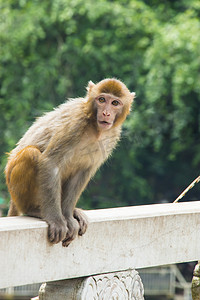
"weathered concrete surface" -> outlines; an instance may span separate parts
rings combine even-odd
[[[153,205],[110,209],[90,211],[86,212],[90,221],[88,230],[84,236],[78,238],[70,244],[69,248],[63,248],[61,243],[56,245],[50,245],[47,240],[47,226],[45,222],[37,219],[26,217],[20,217],[0,218],[0,288],[40,282],[44,282],[78,277],[104,273],[127,270],[181,262],[199,260],[200,256],[200,201],[184,203]]]

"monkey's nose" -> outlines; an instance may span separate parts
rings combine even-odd
[[[106,111],[103,111],[103,115],[109,117],[110,115],[110,113]]]

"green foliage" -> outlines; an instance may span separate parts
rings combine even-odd
[[[200,74],[199,70],[200,60],[200,41],[199,37],[200,27],[200,3],[196,0],[167,1],[163,2],[155,0],[130,0],[100,1],[64,0],[44,1],[34,0],[6,1],[0,0],[1,13],[0,20],[0,145],[0,195],[7,197],[3,176],[3,171],[6,161],[5,152],[10,151],[34,119],[43,112],[50,110],[68,97],[84,96],[84,88],[89,80],[97,81],[105,77],[120,77],[137,95],[132,113],[125,124],[122,141],[112,158],[98,173],[81,200],[81,205],[86,208],[116,206],[137,203],[157,202],[165,199],[172,201],[184,187],[198,175],[200,159],[199,139],[200,127]],[[199,197],[197,188],[190,197]]]

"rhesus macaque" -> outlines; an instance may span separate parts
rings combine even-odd
[[[78,234],[81,235],[85,233],[87,226],[87,219],[83,212],[75,206],[81,194],[92,177],[103,162],[108,158],[120,137],[121,126],[129,112],[135,93],[131,93],[128,89],[121,81],[114,79],[105,79],[96,84],[90,81],[87,88],[87,93],[85,98],[71,99],[54,110],[37,119],[17,144],[16,148],[11,151],[5,171],[7,184],[11,197],[11,201],[8,216],[15,216],[21,214],[41,218],[48,223],[48,238],[51,243],[57,243],[62,241],[63,246],[67,246]]]

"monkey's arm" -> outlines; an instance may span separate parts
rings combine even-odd
[[[68,232],[66,238],[63,242],[63,245],[66,246],[75,238],[77,234],[82,235],[84,234],[87,228],[87,223],[88,225],[87,219],[85,215],[81,209],[75,208],[75,206],[82,192],[85,188],[89,181],[92,175],[92,168],[87,168],[89,169],[81,169],[77,171],[73,177],[72,177],[63,185],[62,190],[62,210],[63,214],[67,221],[72,220],[73,223],[75,218],[76,220],[76,224],[78,220],[78,228],[74,227]]]
[[[62,214],[61,207],[61,179],[59,173],[59,169],[51,159],[51,158],[41,156],[39,164],[38,176],[40,193],[40,201],[41,217],[47,222],[49,226],[48,231],[49,240],[54,243],[56,243],[64,239],[66,235],[68,230],[67,223],[65,219]]]

